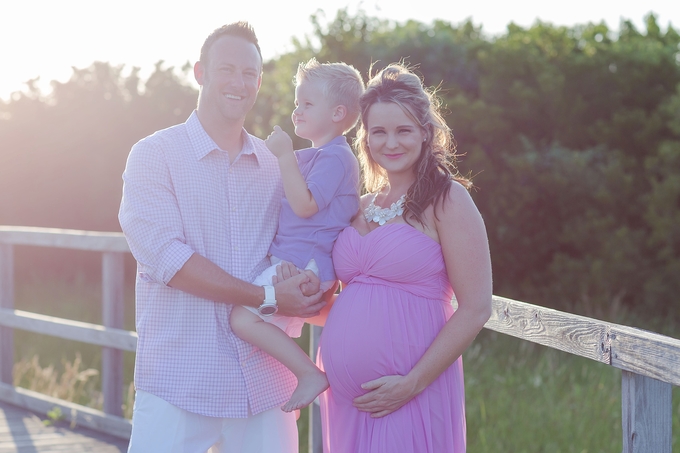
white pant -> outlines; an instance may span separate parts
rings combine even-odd
[[[298,453],[298,434],[294,412],[288,413],[284,412],[278,407],[247,418],[219,418],[200,415],[181,409],[149,393],[137,390],[133,413],[133,426],[128,453]]]

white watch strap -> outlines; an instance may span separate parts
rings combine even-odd
[[[265,293],[264,303],[276,303],[275,291],[274,287],[269,285],[264,285],[266,286],[263,286]]]

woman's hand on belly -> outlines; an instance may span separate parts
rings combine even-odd
[[[376,418],[383,417],[397,410],[414,398],[418,393],[415,382],[407,376],[395,375],[389,375],[362,384],[362,388],[369,392],[354,399],[353,404],[358,410],[370,413],[372,418]]]

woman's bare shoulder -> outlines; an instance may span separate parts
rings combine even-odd
[[[375,195],[375,193],[366,193],[360,197],[360,210],[362,211],[368,206]]]
[[[462,184],[454,180],[451,180],[446,196],[442,197],[440,206],[437,206],[445,211],[461,205],[468,205],[473,202],[469,190]]]
[[[432,220],[436,228],[442,227],[446,228],[451,226],[462,220],[469,218],[471,216],[477,216],[478,212],[477,208],[468,189],[460,183],[455,180],[451,182],[447,193],[442,197],[433,211]]]
[[[366,194],[360,197],[360,204],[358,212],[354,215],[351,221],[350,225],[359,231],[363,234],[369,231],[370,229],[363,214],[366,208],[370,203],[374,194]]]

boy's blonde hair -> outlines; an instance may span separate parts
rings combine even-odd
[[[313,57],[305,63],[300,63],[294,80],[297,87],[305,81],[316,81],[321,82],[322,93],[329,102],[334,105],[345,105],[347,112],[343,125],[343,134],[352,129],[357,123],[360,113],[359,99],[365,88],[361,75],[354,67],[343,62],[321,64]]]

